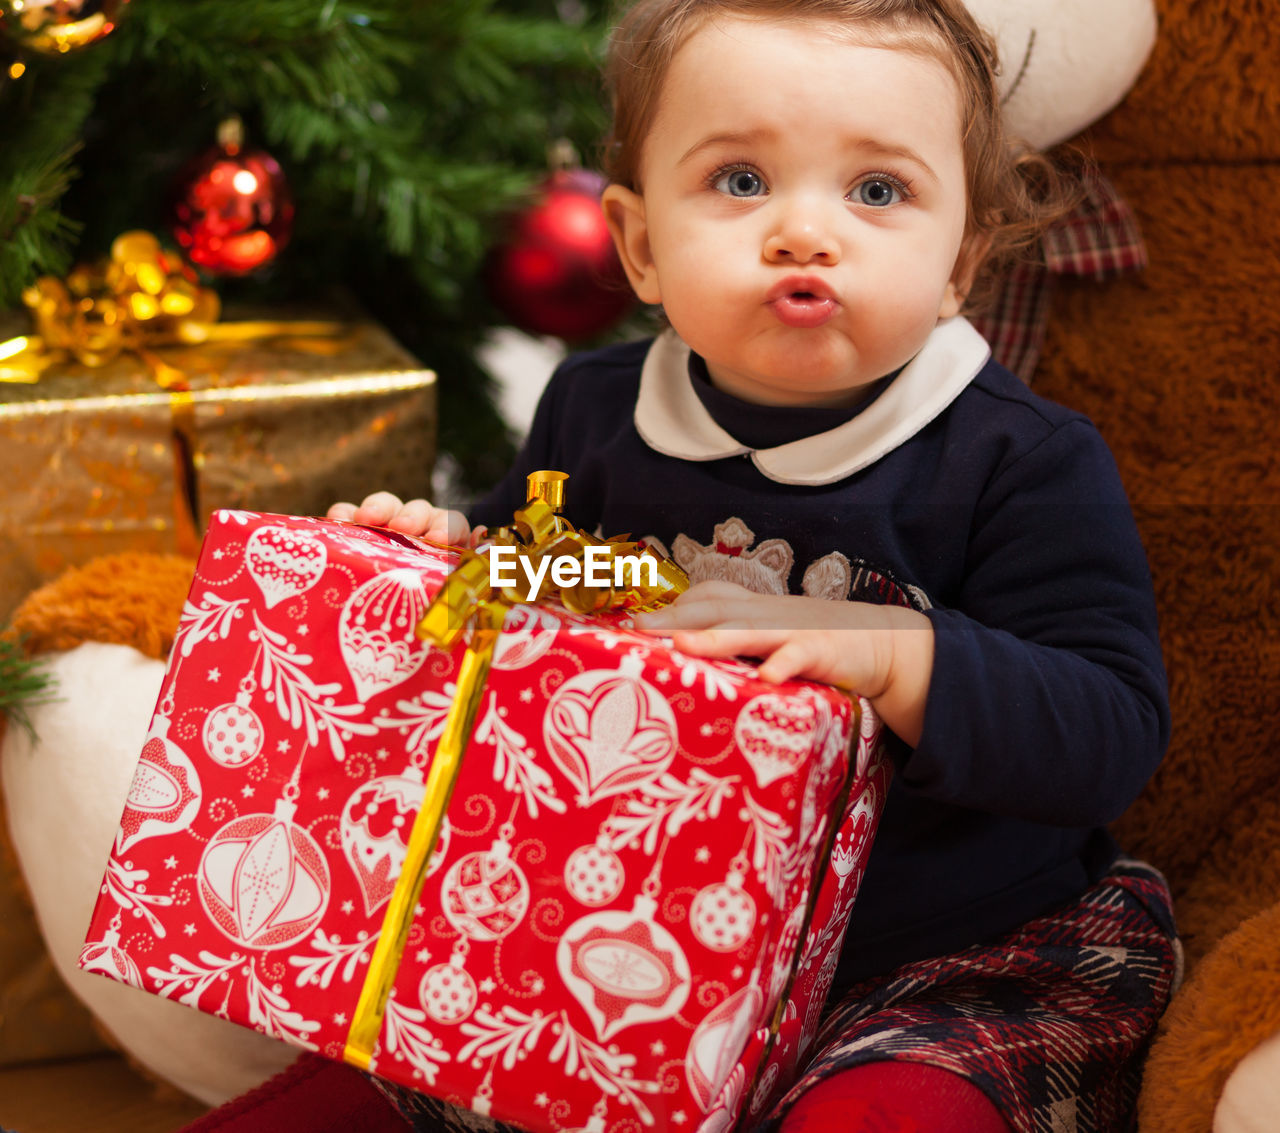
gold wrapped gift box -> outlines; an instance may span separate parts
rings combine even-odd
[[[322,513],[329,503],[383,487],[408,497],[428,494],[435,439],[435,377],[375,323],[351,320],[328,324],[260,323],[242,340],[157,349],[146,357],[128,351],[105,365],[90,367],[70,360],[47,368],[36,382],[0,383],[0,625],[31,589],[67,568],[99,555],[130,550],[195,554],[205,518],[217,508],[247,509],[302,515]],[[156,380],[156,360],[179,371],[187,389],[164,389]],[[16,325],[0,329],[0,339],[23,333]]]

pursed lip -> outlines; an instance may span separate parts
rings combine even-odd
[[[819,278],[811,275],[792,275],[781,280],[766,293],[766,304],[771,307],[777,318],[785,325],[798,328],[809,329],[821,326],[834,315],[839,305],[836,293]]]

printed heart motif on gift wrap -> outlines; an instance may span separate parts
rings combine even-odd
[[[639,676],[643,665],[634,657],[626,657],[617,671],[590,670],[567,680],[550,699],[544,718],[543,733],[551,758],[578,791],[578,803],[584,806],[655,780],[670,765],[677,748],[677,725],[667,700]]]
[[[256,529],[245,544],[245,561],[247,570],[263,594],[265,605],[269,609],[288,599],[304,593],[318,582],[326,567],[327,553],[325,545],[320,539],[291,528],[280,526],[266,526]]]
[[[763,787],[799,769],[812,749],[816,732],[820,723],[818,709],[812,700],[773,694],[762,694],[747,702],[739,713],[735,726],[735,741],[755,773],[758,784]]]
[[[399,684],[411,677],[422,665],[429,652],[429,647],[416,636],[416,628],[427,608],[429,600],[420,571],[408,568],[389,570],[365,582],[350,595],[343,607],[339,624],[339,647],[344,662],[352,678],[358,699],[364,703],[376,694]]]

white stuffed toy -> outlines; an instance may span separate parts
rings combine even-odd
[[[61,696],[56,702],[36,706],[30,713],[38,741],[34,743],[18,728],[7,729],[0,755],[0,767],[9,828],[45,939],[63,978],[136,1062],[205,1103],[217,1104],[270,1077],[296,1057],[296,1049],[230,1023],[77,970],[77,959],[108,853],[159,688],[165,664],[111,640],[110,634],[48,657]],[[1154,43],[1156,22],[1153,0],[970,0],[971,10],[997,35],[1004,64],[1000,83],[1012,132],[1037,147],[1048,147],[1076,133],[1117,104],[1134,82]]]

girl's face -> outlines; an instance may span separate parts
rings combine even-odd
[[[705,359],[714,384],[743,399],[763,404],[824,405],[854,404],[871,383],[902,366],[918,351],[938,320],[958,313],[963,295],[956,268],[964,237],[966,194],[959,93],[947,68],[927,55],[854,43],[826,24],[734,18],[711,21],[682,44],[672,62],[641,157],[641,194],[613,185],[605,192],[604,208],[633,286],[642,301],[662,305],[676,332]]]

